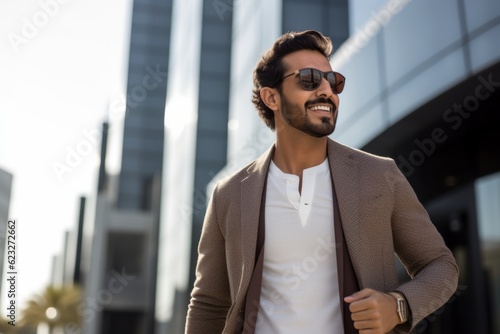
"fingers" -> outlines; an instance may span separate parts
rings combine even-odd
[[[375,291],[375,290],[370,289],[366,288],[362,290],[357,292],[356,292],[350,296],[345,297],[344,300],[345,302],[350,303],[367,298],[371,296]]]
[[[382,324],[380,320],[368,320],[366,321],[359,321],[354,323],[354,328],[358,330],[360,334],[369,333],[382,333],[381,330]]]
[[[375,310],[380,308],[380,301],[371,296],[360,300],[352,302],[349,306],[349,310],[353,313],[354,313],[371,310]]]
[[[357,321],[374,320],[381,319],[381,315],[379,314],[381,313],[376,310],[371,309],[369,310],[361,311],[352,313],[351,315],[351,319],[356,322]]]
[[[350,304],[349,309],[351,313],[351,317],[354,323],[354,327],[358,330],[360,334],[377,334],[386,333],[396,326],[399,321],[396,310],[397,308],[395,298],[388,294],[370,289],[364,289],[344,298],[344,301]]]
[[[374,316],[373,318],[364,318],[364,320],[354,320],[355,315],[353,313],[354,327],[354,328],[358,330],[360,334],[382,334],[387,332],[384,329],[384,325],[383,320],[379,317]]]

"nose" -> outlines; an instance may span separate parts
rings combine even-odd
[[[316,90],[316,95],[326,97],[328,98],[333,96],[334,95],[335,95],[328,81],[325,77],[322,77],[319,87]]]

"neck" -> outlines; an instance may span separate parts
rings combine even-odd
[[[303,170],[320,164],[327,158],[327,137],[317,138],[301,133],[293,136],[286,136],[286,138],[277,134],[276,147],[273,159],[274,162],[279,169],[285,173],[298,175],[301,178]]]

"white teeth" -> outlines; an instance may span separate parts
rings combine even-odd
[[[312,110],[314,110],[312,111],[316,110],[331,111],[331,108],[327,106],[315,106],[310,109]]]

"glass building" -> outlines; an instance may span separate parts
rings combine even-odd
[[[155,175],[161,174],[163,162],[164,128],[163,124],[166,98],[166,91],[169,61],[172,6],[172,0],[133,0],[133,10],[130,34],[129,61],[127,83],[126,112],[124,121],[122,159],[118,188],[117,203],[117,208],[141,210],[146,211],[151,209],[152,200],[150,195]]]
[[[83,333],[94,334],[120,333],[125,334],[153,333],[158,244],[159,204],[164,143],[164,122],[171,40],[172,0],[134,0],[131,22],[125,117],[124,121],[121,170],[118,176],[105,175],[107,128],[103,131],[103,141],[97,198],[94,208],[92,239],[85,250],[84,258],[85,268],[84,279],[85,297],[81,307]]]
[[[346,75],[346,87],[341,96],[340,118],[333,138],[341,142],[373,153],[392,157],[414,188],[419,198],[426,207],[434,223],[455,255],[461,271],[457,294],[443,308],[420,324],[416,331],[423,333],[500,333],[500,149],[499,114],[497,110],[500,97],[500,2],[491,0],[455,0],[437,1],[423,0],[418,1],[391,1],[342,46],[333,57],[332,66]]]

